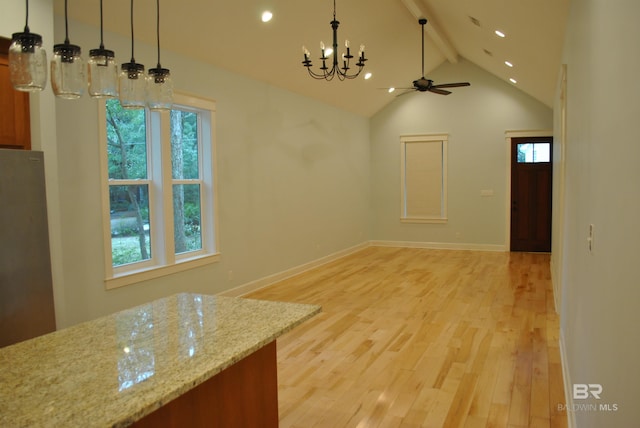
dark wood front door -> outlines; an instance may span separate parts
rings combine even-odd
[[[511,158],[511,236],[510,251],[551,252],[552,182],[552,137],[525,137],[512,139]]]

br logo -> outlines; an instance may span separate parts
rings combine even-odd
[[[600,394],[602,393],[603,389],[602,385],[598,384],[573,384],[573,399],[587,399],[591,396],[596,399],[600,399]]]

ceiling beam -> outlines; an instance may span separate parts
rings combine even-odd
[[[450,63],[458,63],[458,53],[445,36],[433,19],[433,15],[424,4],[421,0],[402,0],[402,2],[407,9],[414,17],[417,20],[421,18],[426,18],[429,22],[425,28],[427,33],[433,41],[438,49]]]

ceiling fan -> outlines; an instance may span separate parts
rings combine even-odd
[[[424,27],[427,22],[426,18],[420,18],[418,21],[422,28],[422,77],[413,81],[413,87],[409,88],[399,88],[408,90],[399,95],[405,94],[414,90],[422,92],[431,92],[443,95],[449,95],[451,92],[442,88],[449,88],[470,86],[469,82],[448,83],[435,85],[433,80],[424,77]]]

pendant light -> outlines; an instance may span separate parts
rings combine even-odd
[[[131,7],[131,59],[129,63],[122,63],[119,75],[119,97],[122,107],[126,109],[141,109],[145,107],[145,86],[146,81],[144,73],[144,65],[136,63],[134,57],[134,36],[133,13],[134,5],[132,0],[130,1]]]
[[[12,41],[9,50],[9,64],[10,80],[14,88],[19,91],[32,92],[43,90],[46,85],[47,75],[47,63],[46,52],[42,46],[42,38],[39,34],[31,33],[28,26],[29,10],[29,2],[26,0],[26,18],[24,32],[12,33]]]
[[[81,48],[76,45],[70,44],[68,34],[67,0],[65,0],[65,39],[63,44],[58,44],[54,45],[53,56],[51,63],[51,82],[53,91],[56,96],[64,99],[78,99],[84,92],[86,84],[85,75],[85,67],[84,62],[81,56]]]
[[[114,57],[114,51],[105,49],[103,41],[103,1],[100,0],[100,44],[99,48],[90,50],[90,56],[88,62],[88,77],[89,95],[93,98],[113,98],[118,96],[118,75],[117,66]]]
[[[173,84],[169,69],[163,68],[160,63],[160,15],[159,6],[160,0],[156,0],[157,4],[157,54],[158,60],[156,68],[148,69],[149,76],[147,80],[147,101],[148,107],[152,110],[170,110],[173,102]]]

